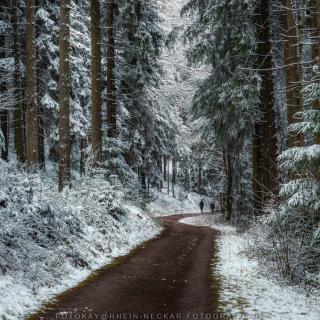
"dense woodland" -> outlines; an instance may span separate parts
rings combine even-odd
[[[281,274],[289,280],[298,282],[319,272],[320,218],[320,138],[320,0],[234,0],[189,0],[182,7],[181,16],[186,22],[167,31],[160,9],[167,1],[119,0],[59,0],[2,0],[0,8],[0,144],[2,161],[11,162],[31,174],[41,171],[55,179],[60,192],[84,178],[102,172],[105,180],[129,185],[134,181],[145,195],[154,187],[175,194],[175,187],[209,196],[222,206],[226,219],[244,227],[264,216],[271,218],[263,224],[263,234],[257,241],[258,253],[277,261]],[[182,47],[189,67],[168,67],[166,57]],[[186,96],[181,88],[190,88]],[[201,76],[195,77],[196,70],[201,70]]]

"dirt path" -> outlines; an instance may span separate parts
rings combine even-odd
[[[160,219],[165,227],[164,232],[157,238],[140,247],[131,254],[121,259],[121,262],[113,267],[100,272],[98,276],[58,297],[57,303],[31,319],[88,319],[133,320],[144,319],[149,320],[203,318],[202,314],[215,314],[217,309],[218,293],[218,285],[210,274],[210,266],[215,255],[215,239],[218,231],[203,227],[196,227],[178,223],[183,216],[179,215]],[[212,315],[210,319],[215,319]]]

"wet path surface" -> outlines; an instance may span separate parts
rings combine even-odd
[[[218,282],[212,278],[211,263],[216,253],[215,242],[218,232],[209,228],[192,226],[179,223],[178,220],[186,216],[179,215],[169,217],[159,218],[165,229],[160,236],[144,244],[127,256],[120,259],[119,263],[98,273],[98,275],[76,288],[70,290],[58,297],[57,302],[31,319],[99,319],[122,320],[149,319],[153,320],[170,319],[206,318],[213,319],[217,309],[218,297]]]

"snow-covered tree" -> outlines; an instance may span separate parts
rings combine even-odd
[[[246,141],[252,133],[255,122],[259,119],[258,102],[258,97],[260,86],[260,79],[257,71],[251,71],[256,62],[255,54],[257,47],[257,41],[254,23],[254,16],[256,8],[256,1],[236,1],[232,2],[221,0],[211,2],[195,1],[188,2],[182,10],[182,14],[191,14],[194,18],[193,23],[184,30],[184,36],[190,47],[186,53],[189,63],[195,65],[204,64],[208,66],[210,74],[200,85],[194,96],[191,112],[198,119],[203,119],[203,130],[213,131],[224,152],[226,178],[225,187],[225,197],[226,217],[230,221],[232,213],[232,190],[234,182],[234,167],[236,160]]]
[[[145,180],[156,160],[154,154],[156,150],[156,125],[155,127],[157,105],[154,89],[158,86],[160,71],[159,57],[161,52],[162,40],[162,32],[156,6],[153,2],[135,0],[119,2],[117,9],[117,13],[114,30],[115,44],[117,52],[115,63],[115,73],[117,88],[117,127],[118,137],[117,141],[108,141],[107,156],[110,168],[117,168],[118,174],[126,164],[130,166],[132,170],[140,174],[142,185],[145,186]],[[113,111],[107,109],[107,113]]]

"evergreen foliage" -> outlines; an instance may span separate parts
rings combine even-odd
[[[239,174],[242,170],[236,167],[236,163],[246,166],[244,170],[249,170],[251,165],[240,160],[244,147],[248,143],[254,127],[260,116],[258,108],[260,84],[260,78],[257,71],[252,71],[257,62],[255,56],[257,48],[257,40],[254,22],[254,13],[256,9],[256,1],[247,2],[237,1],[230,2],[221,0],[209,2],[197,1],[190,1],[182,10],[182,14],[189,14],[194,17],[193,22],[184,32],[185,41],[191,45],[186,54],[189,63],[193,65],[206,64],[209,71],[209,76],[201,82],[194,96],[191,112],[196,119],[200,119],[202,124],[201,131],[205,133],[213,132],[220,148],[233,159],[232,170]],[[247,196],[242,195],[242,199],[247,201],[246,208],[250,208],[250,185],[249,188],[240,188]],[[244,184],[250,184],[250,174],[245,180]],[[241,179],[235,180],[242,185]]]

